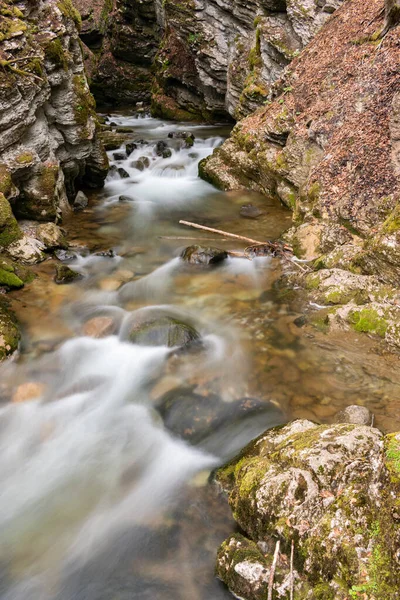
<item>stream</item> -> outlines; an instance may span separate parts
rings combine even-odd
[[[132,127],[137,146],[128,157],[114,159],[115,150],[108,153],[114,167],[102,191],[91,194],[88,208],[63,222],[71,247],[58,257],[83,277],[78,282],[57,286],[53,280],[56,260],[50,259],[34,268],[39,277],[23,290],[9,294],[24,331],[19,358],[0,366],[0,599],[5,600],[168,600],[220,600],[233,597],[213,575],[217,547],[235,528],[226,500],[210,482],[210,473],[265,429],[299,417],[330,423],[337,412],[350,404],[363,404],[374,412],[377,425],[387,431],[400,430],[400,371],[397,358],[386,353],[375,340],[352,332],[328,335],[309,326],[306,318],[317,311],[298,292],[281,287],[280,276],[289,266],[274,258],[230,258],[211,268],[187,264],[180,257],[185,248],[194,244],[242,251],[246,244],[179,225],[181,219],[257,239],[277,239],[291,224],[291,213],[273,200],[252,192],[220,192],[198,178],[198,163],[224,141],[229,128],[169,123],[150,118],[116,114],[108,119],[119,126]],[[132,341],[139,322],[157,318],[188,324],[201,342],[185,350]],[[255,220],[239,217],[241,206],[251,203],[264,213]],[[29,385],[36,391],[34,400],[19,401],[18,390]],[[167,135],[187,131],[195,136],[194,146],[185,148],[185,140]],[[156,143],[166,142],[170,156],[156,156]]]

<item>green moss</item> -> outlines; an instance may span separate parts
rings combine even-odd
[[[386,466],[392,478],[392,482],[396,483],[400,483],[400,442],[398,438],[400,434],[388,434],[385,439],[385,444]]]
[[[383,233],[387,234],[391,234],[397,232],[400,228],[400,205],[398,205],[390,214],[384,223],[382,227]]]
[[[12,212],[11,207],[8,201],[2,193],[0,193],[0,247],[6,247],[12,243],[16,241],[22,237],[22,233],[14,216]]]
[[[20,337],[20,332],[14,315],[10,309],[8,301],[4,298],[0,296],[0,362],[5,359],[18,349]]]
[[[13,288],[17,289],[23,287],[24,283],[18,276],[11,272],[0,267],[0,286],[4,286],[13,289]]]
[[[74,114],[77,124],[82,127],[82,137],[85,138],[87,134],[86,127],[90,116],[95,116],[95,104],[94,99],[88,88],[86,79],[84,75],[80,74],[81,75],[74,75],[73,80],[73,85],[77,101],[74,107]]]
[[[34,159],[34,157],[32,153],[28,151],[27,151],[16,156],[15,160],[19,165],[23,165],[32,163]]]
[[[45,54],[46,58],[54,64],[57,68],[61,68],[67,71],[68,67],[68,63],[65,52],[60,39],[59,38],[55,38],[48,43],[45,47]]]
[[[60,0],[57,2],[57,6],[63,15],[67,18],[73,20],[77,27],[80,28],[82,22],[81,17],[77,9],[73,5],[72,0]]]
[[[351,324],[356,331],[376,334],[383,338],[385,337],[388,326],[386,319],[378,314],[376,310],[372,308],[365,308],[359,311],[352,311],[349,315],[349,320]]]
[[[8,169],[5,164],[0,164],[0,194],[3,194],[6,198],[10,195],[13,188],[13,184],[10,171]]]
[[[27,26],[21,19],[10,17],[3,16],[0,20],[0,42],[7,40],[22,34],[27,30]]]

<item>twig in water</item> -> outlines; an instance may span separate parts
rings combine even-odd
[[[292,540],[291,547],[290,568],[290,600],[293,600],[294,596],[294,575],[293,571],[294,555],[294,540]]]
[[[273,588],[274,579],[277,561],[278,559],[280,547],[280,541],[278,540],[276,544],[273,560],[270,571],[268,590],[268,595],[267,600],[272,600]]]
[[[212,228],[204,226],[194,223],[181,220],[180,219],[179,223],[184,225],[198,229],[207,231],[221,235],[225,237],[228,237],[240,240],[246,242],[248,242],[253,245],[260,246],[266,246],[274,250],[278,248],[282,248],[282,245],[268,241],[264,242],[243,236]],[[283,249],[291,251],[293,250],[288,246],[284,246],[283,245]]]

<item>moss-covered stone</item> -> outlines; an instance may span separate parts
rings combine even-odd
[[[24,286],[23,282],[18,276],[11,272],[0,267],[0,287],[3,286],[10,289],[18,289]]]
[[[14,353],[18,348],[20,337],[20,333],[15,316],[11,310],[9,304],[5,298],[0,296],[0,362]]]
[[[374,308],[366,307],[360,310],[352,310],[349,315],[349,320],[355,330],[359,332],[372,333],[384,338],[388,328],[388,322],[386,317],[381,312],[381,314]]]
[[[12,243],[16,241],[22,237],[22,233],[14,216],[12,212],[11,207],[8,201],[2,193],[0,193],[0,247],[6,247]]]
[[[274,547],[270,540],[281,539],[281,552],[287,555],[294,541],[294,563],[299,575],[295,580],[304,583],[296,590],[295,598],[302,600],[307,598],[344,600],[352,598],[396,599],[400,572],[396,558],[400,527],[397,509],[400,477],[400,457],[398,436],[383,437],[380,432],[367,426],[347,424],[320,426],[307,421],[296,421],[287,426],[270,430],[251,443],[239,456],[217,472],[216,478],[229,495],[229,501],[235,517],[246,536],[247,541],[252,540],[265,546],[264,561],[257,557],[257,564],[264,564],[267,571]],[[240,562],[251,567],[257,549],[243,542],[243,551],[249,549],[236,560],[235,554],[237,549],[230,537],[220,550],[217,561],[217,572],[236,595],[242,596],[244,582],[237,579],[236,565]],[[242,597],[260,599],[266,597],[259,593],[259,577],[246,577],[250,589]],[[276,598],[286,598],[284,589],[279,592],[276,586]],[[243,572],[262,573],[252,568]]]

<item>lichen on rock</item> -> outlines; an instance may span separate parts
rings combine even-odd
[[[364,425],[342,424],[320,426],[308,421],[296,421],[286,426],[270,430],[251,443],[239,456],[217,472],[216,479],[227,493],[234,516],[247,538],[244,544],[233,543],[231,538],[221,546],[217,561],[217,572],[234,594],[246,598],[264,599],[259,578],[238,577],[236,566],[239,562],[256,563],[268,570],[276,540],[280,539],[282,555],[288,555],[293,541],[295,557],[295,598],[362,598],[364,593],[369,598],[395,600],[400,573],[397,557],[400,530],[396,509],[399,490],[399,445],[397,437],[385,436],[376,429]],[[276,598],[287,598],[287,588],[281,588],[278,576],[274,586]],[[257,550],[253,543],[264,550],[264,556],[256,558]],[[246,584],[251,590],[244,591]]]

